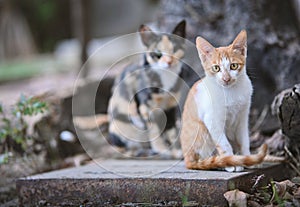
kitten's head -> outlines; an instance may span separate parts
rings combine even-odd
[[[207,41],[201,37],[197,37],[196,42],[197,49],[204,69],[207,76],[214,77],[218,84],[222,86],[226,87],[234,85],[237,81],[240,75],[245,74],[245,68],[247,52],[247,35],[245,30],[242,30],[237,36],[233,42],[233,43],[228,46],[224,47],[215,48]]]
[[[180,63],[180,59],[184,56],[184,42],[183,38],[185,37],[185,28],[186,22],[184,20],[177,24],[172,33],[173,34],[159,34],[155,33],[148,27],[144,25],[140,26],[139,30],[142,42],[147,47],[146,58],[147,62],[152,66],[156,68],[167,69],[172,68],[176,66]]]

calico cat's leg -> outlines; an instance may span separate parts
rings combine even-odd
[[[171,152],[168,144],[163,136],[164,128],[166,125],[166,121],[167,121],[162,110],[156,109],[158,110],[152,110],[150,114],[149,113],[149,118],[147,122],[149,136],[149,140],[151,145],[152,150],[157,153],[164,158],[172,158],[172,154]]]
[[[167,122],[164,130],[163,137],[170,147],[170,148],[173,158],[178,159],[182,158],[182,152],[181,148],[180,143],[179,131],[177,126],[176,123],[178,119],[178,115],[179,111],[180,111],[178,106],[173,107],[169,108],[163,111],[165,112],[167,118]]]
[[[156,137],[158,138],[153,139],[150,141],[151,147],[154,153],[157,153],[161,158],[165,159],[169,159],[174,158],[173,155],[173,154],[165,143],[163,139],[160,137]]]
[[[170,148],[173,158],[178,159],[182,158],[182,151],[180,147],[179,134],[179,133],[176,127],[172,127],[172,128],[165,131],[163,136],[164,140],[168,142],[170,146]]]
[[[154,122],[148,124],[149,128],[148,129],[149,135],[149,139],[151,147],[154,152],[159,154],[162,158],[169,159],[173,157],[169,147],[167,144],[165,139],[163,138],[162,131],[157,123],[152,123]]]
[[[141,149],[148,148],[148,147],[144,145],[149,145],[148,142],[148,135],[147,131],[144,130],[137,127],[127,118],[129,116],[122,114],[115,114],[115,116],[113,120],[111,120],[109,127],[109,140],[108,140],[112,145],[121,146],[123,147],[130,152],[129,154],[133,156],[136,156],[137,154],[141,154]]]

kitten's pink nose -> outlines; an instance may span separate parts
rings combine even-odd
[[[229,83],[231,81],[231,77],[229,76],[223,76],[222,79],[224,82]]]
[[[222,80],[227,84],[231,81],[231,77],[229,73],[225,70],[225,71],[222,72]]]

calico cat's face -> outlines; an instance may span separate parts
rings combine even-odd
[[[214,77],[217,83],[225,87],[231,86],[236,83],[238,79],[241,74],[245,73],[245,69],[247,48],[247,35],[245,29],[238,34],[238,35],[231,45],[224,47],[215,48],[207,41],[201,37],[197,37],[196,44],[201,61],[204,69],[207,76]]]
[[[147,47],[146,58],[147,62],[154,68],[167,69],[175,67],[179,64],[181,59],[184,55],[184,47],[183,49],[184,42],[183,38],[185,37],[185,21],[183,20],[177,25],[173,31],[174,35],[162,34],[157,34],[153,32],[150,28],[144,25],[140,26],[139,30],[143,44]],[[182,37],[182,38],[175,37],[176,35]]]

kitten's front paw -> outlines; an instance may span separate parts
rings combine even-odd
[[[235,172],[240,172],[244,170],[244,167],[240,166],[236,166],[235,168]]]
[[[244,170],[244,167],[240,166],[234,166],[230,167],[225,167],[225,170],[228,172],[240,172]]]
[[[236,167],[225,167],[225,170],[228,172],[234,172],[235,168]]]

